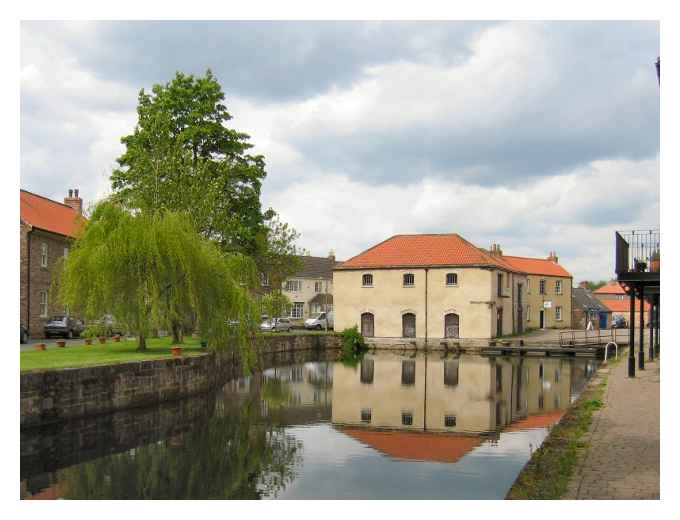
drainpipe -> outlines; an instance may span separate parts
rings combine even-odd
[[[26,320],[26,326],[28,333],[29,338],[30,336],[30,304],[31,300],[30,298],[31,290],[30,292],[31,270],[31,246],[32,228],[29,228],[27,232],[27,297]]]
[[[425,267],[425,350],[427,350],[428,338],[428,273],[429,269]]]

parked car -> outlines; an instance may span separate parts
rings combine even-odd
[[[627,322],[623,316],[617,316],[612,320],[611,327],[612,328],[627,328],[628,326]]]
[[[26,326],[24,324],[20,324],[20,343],[23,344],[27,343],[29,338],[28,330]]]
[[[53,336],[59,336],[67,338],[79,337],[85,328],[83,322],[66,315],[54,315],[47,323],[44,327],[44,332],[47,339]]]
[[[274,319],[264,320],[260,326],[260,330],[264,332],[279,332],[290,331],[291,327],[291,322],[289,318],[272,318]]]
[[[319,330],[328,329],[332,329],[334,325],[333,314],[332,310],[331,312],[322,312],[312,317],[305,320],[304,324],[306,329],[315,329]]]

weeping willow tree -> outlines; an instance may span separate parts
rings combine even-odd
[[[249,339],[256,325],[257,309],[247,290],[257,281],[257,271],[251,259],[238,254],[224,254],[214,243],[200,235],[185,214],[169,211],[146,213],[125,211],[119,204],[106,200],[95,207],[82,235],[76,242],[67,259],[62,265],[57,289],[60,301],[71,310],[90,320],[100,319],[102,315],[110,313],[138,337],[138,350],[146,350],[146,340],[154,328],[168,328],[179,319],[192,315],[196,330],[215,348],[237,348],[250,359]]]

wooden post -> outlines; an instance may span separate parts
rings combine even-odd
[[[644,349],[644,285],[640,285],[640,310],[639,327],[640,327],[639,336],[638,366],[639,370],[645,370]]]

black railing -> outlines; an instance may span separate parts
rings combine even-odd
[[[645,230],[636,230],[615,232],[616,244],[616,261],[615,270],[617,274],[633,272],[641,273],[660,272],[660,233],[659,229],[649,229]]]

